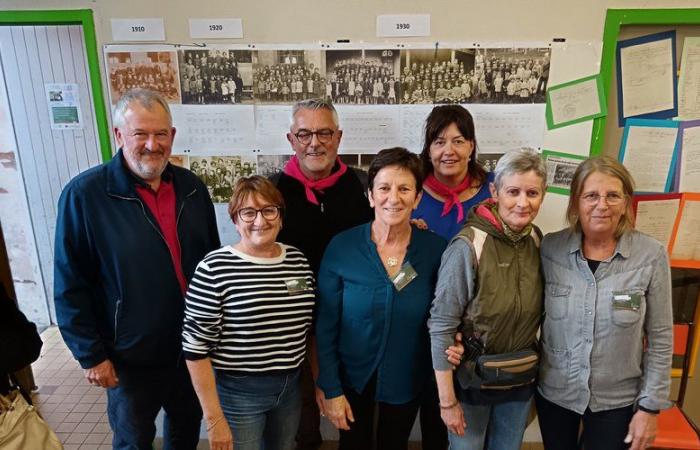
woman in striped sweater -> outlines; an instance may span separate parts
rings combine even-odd
[[[305,355],[307,333],[311,324],[315,296],[313,275],[306,258],[297,248],[275,242],[282,223],[281,215],[284,205],[282,195],[266,178],[254,176],[237,181],[229,206],[229,213],[241,237],[240,242],[209,253],[199,264],[187,291],[183,341],[184,353],[194,386],[203,409],[211,450],[231,450],[235,441],[235,450],[283,450],[293,448],[300,413],[301,403],[298,381],[299,368]]]

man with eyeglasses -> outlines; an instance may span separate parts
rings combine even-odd
[[[305,254],[313,271],[317,274],[323,253],[331,238],[340,232],[372,220],[373,214],[366,196],[366,173],[343,165],[337,155],[342,135],[336,110],[328,100],[312,99],[296,103],[292,110],[292,123],[287,138],[295,154],[287,163],[282,172],[272,176],[271,180],[282,193],[286,206],[283,227],[278,236],[279,241],[298,248]],[[316,395],[324,395],[320,390],[316,393],[309,365],[305,362],[302,372],[302,390],[303,406],[297,441],[297,450],[317,449],[321,444],[319,411],[316,402]]]
[[[182,356],[181,336],[184,313],[184,293],[198,263],[209,252],[220,247],[213,206],[206,187],[192,172],[168,163],[175,132],[167,103],[158,93],[144,89],[135,89],[125,93],[114,108],[115,139],[121,150],[108,162],[83,172],[68,183],[59,199],[56,225],[54,292],[57,321],[66,344],[85,371],[85,376],[91,385],[106,388],[107,414],[113,431],[113,449],[150,449],[156,432],[154,421],[161,408],[165,411],[164,448],[195,449],[198,443],[202,413]]]

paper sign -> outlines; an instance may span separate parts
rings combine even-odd
[[[430,36],[430,14],[411,14],[407,15],[377,15],[377,37],[407,37]]]
[[[190,36],[197,39],[204,38],[234,38],[239,39],[243,37],[242,19],[238,18],[200,19],[193,19],[189,19]]]
[[[111,19],[113,41],[137,41],[141,42],[148,41],[165,41],[165,32],[163,18],[127,18],[125,19]]]
[[[49,115],[52,129],[56,130],[79,129],[83,129],[79,99],[79,88],[77,84],[46,83],[45,87],[49,108]]]

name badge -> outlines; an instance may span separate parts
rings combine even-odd
[[[418,276],[417,272],[415,270],[410,263],[411,262],[406,261],[402,266],[400,271],[390,279],[398,291],[400,291]]]
[[[310,288],[305,278],[295,278],[297,279],[286,280],[285,283],[289,295],[293,295],[310,290]]]
[[[641,308],[641,298],[642,297],[640,293],[632,293],[628,292],[614,291],[613,294],[613,308],[618,309],[637,311]]]

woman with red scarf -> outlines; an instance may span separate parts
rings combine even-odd
[[[428,228],[448,240],[455,236],[461,229],[466,219],[468,211],[471,207],[490,197],[488,184],[493,181],[493,176],[485,171],[476,158],[476,142],[474,122],[470,113],[464,108],[458,105],[442,105],[434,108],[426,120],[424,145],[421,155],[426,176],[423,186],[423,196],[413,215],[413,219],[421,219]]]

